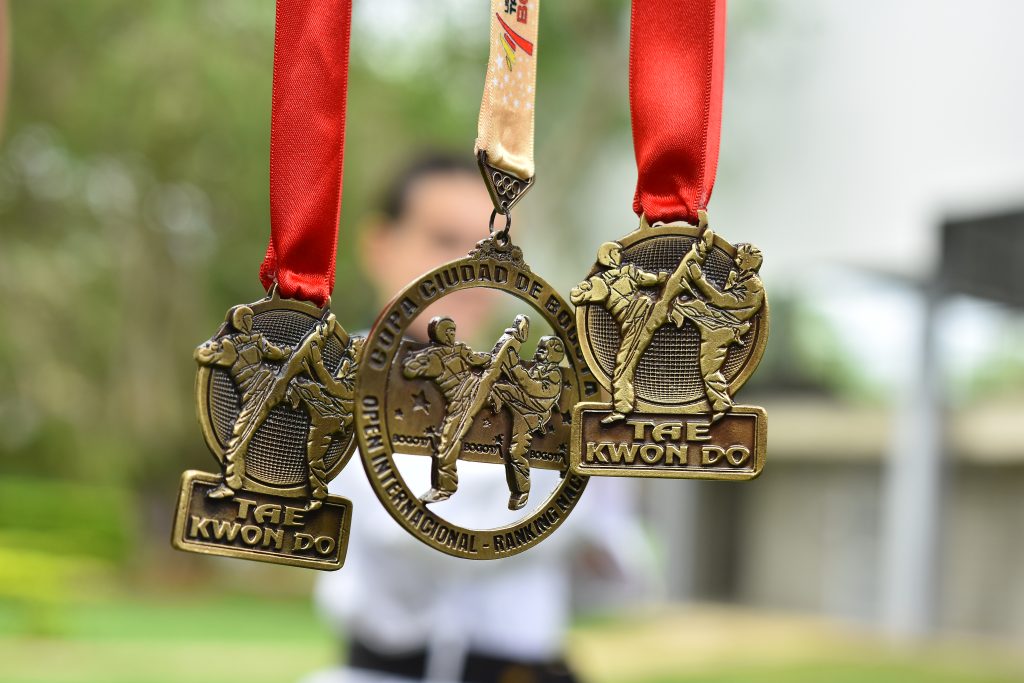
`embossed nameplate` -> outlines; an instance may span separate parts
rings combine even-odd
[[[751,406],[736,406],[719,420],[712,422],[706,414],[677,414],[635,413],[627,419],[608,424],[601,423],[613,412],[605,403],[580,403],[575,407],[572,422],[571,468],[574,473],[591,476],[629,476],[729,480],[743,480],[756,478],[763,469],[766,450],[766,417],[763,408]]]
[[[181,550],[325,570],[338,570],[344,563],[351,518],[351,502],[343,497],[328,495],[319,509],[309,510],[303,506],[305,499],[290,498],[249,491],[241,491],[232,498],[211,498],[207,494],[222,483],[220,476],[192,470],[184,473],[172,538],[172,545]]]

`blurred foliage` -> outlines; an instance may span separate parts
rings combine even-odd
[[[18,614],[24,632],[35,634],[53,634],[65,606],[90,593],[101,594],[109,584],[114,565],[130,560],[135,547],[133,534],[134,500],[122,491],[109,487],[85,485],[50,479],[18,477],[0,478],[0,602],[6,602],[8,610]]]
[[[982,363],[959,369],[953,368],[949,373],[948,379],[954,390],[954,397],[959,403],[982,402],[1009,398],[1019,400],[1024,386],[1024,349],[1020,342],[1024,335],[1024,318],[1017,312],[993,306],[1001,318],[991,332],[989,352]]]
[[[16,546],[23,549],[71,556],[86,555],[109,561],[124,560],[129,553],[128,543],[131,539],[130,526],[124,521],[133,519],[134,500],[123,491],[109,487],[76,484],[71,482],[19,477],[0,478],[0,549],[5,545]]]

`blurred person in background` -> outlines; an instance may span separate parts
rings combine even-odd
[[[359,463],[352,462],[330,486],[332,492],[353,499],[353,522],[345,567],[319,578],[315,593],[316,604],[345,646],[345,667],[315,674],[305,683],[404,681],[534,683],[568,682],[577,680],[562,654],[570,620],[572,595],[587,581],[600,582],[603,596],[637,597],[658,584],[651,554],[632,507],[630,482],[608,478],[592,479],[572,514],[549,539],[519,555],[496,561],[475,562],[442,554],[409,535],[378,502]],[[380,305],[428,270],[465,255],[485,234],[492,205],[476,166],[458,157],[424,153],[395,178],[379,206],[380,213],[362,226],[361,258]],[[476,528],[491,528],[520,517],[503,508],[507,490],[504,469],[487,464],[459,461],[466,485],[450,500],[436,506],[437,513]],[[477,288],[458,293],[442,303],[443,309],[420,314],[408,331],[417,341],[426,341],[428,320],[440,311],[455,318],[461,339],[472,339],[493,327],[498,301],[491,290]],[[399,455],[403,475],[414,489],[429,483],[429,458]],[[534,472],[534,476],[548,477],[536,490],[553,487],[557,472]]]

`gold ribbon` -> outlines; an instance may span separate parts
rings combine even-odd
[[[538,27],[539,23],[539,0],[491,0],[490,33],[490,53],[478,125],[478,135],[475,145],[476,153],[485,152],[488,163],[524,180],[532,178],[534,174],[534,113]]]

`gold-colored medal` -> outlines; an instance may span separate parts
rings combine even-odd
[[[393,299],[369,333],[357,382],[356,426],[363,463],[375,493],[393,517],[419,540],[447,554],[472,559],[495,559],[515,555],[548,537],[575,507],[587,478],[569,473],[568,447],[573,406],[585,395],[595,395],[598,390],[587,369],[575,334],[572,308],[523,261],[521,250],[500,233],[481,241],[469,255],[425,274]],[[429,507],[459,494],[458,460],[504,465],[509,492],[508,509],[519,510],[529,503],[531,469],[555,469],[562,475],[559,483],[541,504],[515,523],[489,530],[472,529],[448,521]],[[476,351],[460,340],[454,321],[445,315],[430,320],[427,343],[412,342],[404,336],[412,321],[429,306],[460,290],[483,287],[510,294],[546,321],[555,334],[536,338],[529,315],[517,314],[489,351]],[[431,489],[413,492],[396,465],[395,453],[431,456]],[[536,339],[536,350],[531,359],[523,357],[523,345]]]
[[[327,485],[354,453],[353,410],[355,378],[363,340],[348,335],[329,310],[333,287],[341,194],[351,8],[351,0],[332,2],[278,3],[275,28],[270,171],[270,242],[259,273],[268,297],[254,303],[232,307],[216,335],[195,349],[197,414],[207,445],[222,467],[220,475],[188,470],[183,476],[172,534],[172,546],[186,551],[328,570],[340,569],[345,559],[351,518],[351,501],[328,493]]]
[[[641,221],[638,229],[618,241],[601,244],[591,274],[572,290],[581,345],[592,370],[610,396],[610,401],[578,404],[573,414],[572,471],[589,475],[740,480],[756,478],[765,466],[767,429],[765,412],[761,407],[735,405],[733,397],[754,371],[764,352],[768,333],[768,304],[760,275],[762,252],[750,244],[731,245],[709,228],[706,210],[717,171],[724,68],[725,0],[669,2],[657,0],[632,0],[629,75],[630,111],[638,175],[633,207]],[[679,86],[665,90],[667,81]]]
[[[592,274],[572,290],[582,350],[596,378],[611,394],[611,402],[578,403],[573,416],[572,468],[577,474],[710,479],[751,479],[761,474],[766,454],[766,415],[761,407],[734,405],[733,395],[752,374],[763,354],[768,335],[768,303],[759,275],[762,253],[751,244],[731,245],[708,229],[703,210],[700,225],[678,224],[650,226],[642,218],[640,228],[618,241],[602,244]]]
[[[343,564],[352,504],[342,497],[327,495],[327,484],[351,458],[355,443],[352,426],[355,377],[363,339],[349,336],[328,310],[303,301],[279,298],[275,292],[259,302],[230,309],[220,330],[193,354],[199,366],[196,382],[197,415],[207,444],[222,467],[222,476],[189,470],[183,477],[172,542],[178,549],[322,569],[336,569]]]
[[[515,13],[516,22],[506,21],[508,3],[491,0],[491,47],[475,150],[493,205],[489,236],[465,257],[426,273],[399,293],[382,313],[369,334],[357,381],[356,428],[363,463],[375,493],[391,515],[416,538],[442,552],[469,559],[497,559],[520,553],[550,536],[576,505],[588,479],[570,472],[568,453],[573,406],[584,397],[596,396],[599,388],[587,368],[576,336],[574,311],[550,285],[525,264],[521,250],[510,241],[511,209],[534,183],[533,116],[538,8],[536,0]],[[522,305],[489,351],[474,350],[461,339],[453,318],[443,314],[430,319],[426,343],[406,339],[406,331],[428,306],[443,303],[448,295],[471,288],[487,288],[513,296]],[[473,529],[453,522],[435,511],[447,500],[459,495],[459,460],[504,465],[509,494],[507,507],[515,512],[533,503],[532,510],[513,523],[491,529]],[[431,488],[414,492],[396,465],[395,453],[431,457]],[[561,477],[549,495],[539,505],[531,494],[531,470],[556,470]],[[530,323],[543,319],[555,334],[539,337]],[[496,216],[504,216],[505,227],[495,232]],[[531,357],[523,350],[528,343],[537,345]]]

